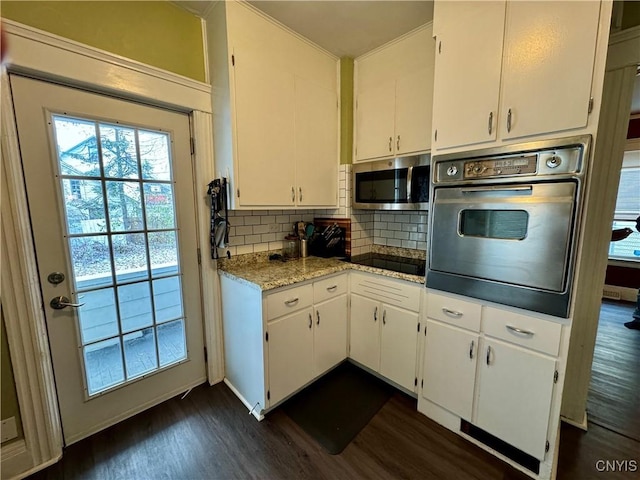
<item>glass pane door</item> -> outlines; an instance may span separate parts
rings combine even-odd
[[[52,121],[56,147],[59,177],[65,213],[66,235],[73,275],[74,301],[84,305],[78,308],[77,328],[83,363],[87,396],[93,396],[183,361],[187,359],[176,215],[172,174],[171,139],[168,133],[66,116],[52,115]]]

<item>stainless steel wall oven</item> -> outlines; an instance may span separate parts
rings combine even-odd
[[[591,140],[590,135],[478,151],[435,156],[432,162],[432,200],[427,280],[427,287],[566,318],[569,313],[577,236],[582,198],[582,182]]]

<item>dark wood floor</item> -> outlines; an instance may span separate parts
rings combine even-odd
[[[623,324],[631,319],[636,304],[610,301],[604,301],[601,310],[596,341],[587,409],[589,423],[598,425],[640,442],[640,330],[629,330]]]
[[[417,412],[415,400],[397,392],[340,455],[330,456],[280,410],[273,411],[263,422],[257,422],[223,383],[212,387],[201,386],[193,390],[185,399],[175,398],[67,448],[62,461],[35,475],[32,479],[118,479],[207,479],[248,478],[273,479],[387,479],[394,478],[452,480],[476,479],[483,480],[523,480],[528,478],[460,437],[441,427]],[[592,423],[588,433],[566,425],[562,426],[558,480],[622,480],[639,478],[637,472],[597,472],[596,460],[634,460],[640,463],[640,442]],[[615,381],[606,388],[615,388]],[[640,331],[627,331],[639,335]]]

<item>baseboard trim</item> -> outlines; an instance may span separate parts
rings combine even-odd
[[[225,376],[224,382],[229,388],[238,398],[246,407],[253,416],[259,421],[264,420],[264,408],[257,408],[261,406],[258,402],[255,406],[250,404],[244,397],[233,385]]]
[[[605,284],[603,288],[603,291],[611,292],[619,294],[619,298],[613,298],[609,296],[603,296],[603,298],[608,298],[612,300],[617,300],[631,302],[637,302],[638,289],[630,288],[626,287],[609,285]]]
[[[23,472],[27,472],[33,468],[33,461],[26,447],[25,439],[20,439],[0,448],[1,454],[1,477],[3,480],[7,479],[22,478],[21,475]]]
[[[575,421],[563,416],[560,417],[561,421],[568,424],[580,429],[584,431],[588,431],[587,413],[585,410],[582,422],[579,422]]]

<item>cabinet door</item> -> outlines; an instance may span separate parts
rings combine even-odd
[[[269,336],[268,342],[269,386],[270,398],[269,405],[273,405],[310,381],[313,377],[313,351],[312,308],[308,308],[269,323],[267,329]]]
[[[547,2],[542,9],[539,2],[509,2],[506,19],[504,67],[502,82],[503,99],[501,109],[501,137],[511,138],[583,127],[587,125],[590,94],[600,8],[600,2],[566,2]],[[510,131],[506,123],[511,110]]]
[[[338,136],[338,114],[337,93],[300,77],[295,77],[295,142],[296,176],[297,189],[296,193],[298,206],[337,206],[337,201]]]
[[[400,155],[429,150],[431,146],[431,125],[433,94],[433,68],[425,68],[398,78],[396,85],[396,110],[395,143],[396,155]],[[433,52],[432,48],[429,53]]]
[[[381,310],[379,302],[353,294],[351,296],[350,321],[350,349],[349,356],[358,362],[370,368],[375,371],[379,371],[380,351],[380,336],[379,321],[381,318]]]
[[[380,374],[411,391],[415,391],[416,379],[416,369],[418,312],[417,313],[382,304],[382,322],[380,362]]]
[[[505,2],[436,2],[434,13],[434,30],[437,34],[436,43],[433,109],[434,149],[440,149],[492,141],[496,139],[496,133],[505,11]]]
[[[320,375],[346,358],[347,352],[347,296],[343,295],[315,306],[314,331],[314,376]]]
[[[427,319],[424,353],[422,396],[428,400],[437,404],[464,419],[470,421],[472,416],[473,398],[479,337],[477,334]]]
[[[394,149],[395,81],[388,80],[378,85],[357,93],[356,105],[355,142],[356,147],[355,156],[356,161],[389,156],[393,156]]]
[[[480,360],[481,366],[479,370],[479,392],[476,425],[508,443],[540,460],[544,460],[552,395],[554,383],[555,359],[519,347],[495,340],[486,339]]]
[[[292,206],[296,203],[292,191],[295,185],[294,142],[294,78],[293,74],[277,68],[248,50],[235,52],[234,80],[235,118],[236,127],[235,138],[236,147],[237,187],[240,191],[239,202],[241,206]]]

